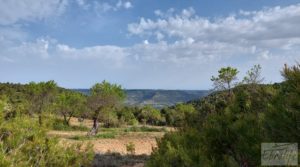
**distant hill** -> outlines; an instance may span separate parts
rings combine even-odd
[[[149,105],[153,106],[157,108],[161,108],[167,106],[171,106],[177,103],[186,102],[193,100],[198,99],[205,96],[209,94],[210,91],[204,90],[162,90],[142,89],[133,89],[129,90],[125,90],[127,95],[127,97],[125,101],[125,104],[133,106],[140,106]],[[81,92],[85,94],[89,94],[89,90],[87,89],[72,89],[75,91]]]

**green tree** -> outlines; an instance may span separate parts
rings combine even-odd
[[[283,77],[284,77],[284,81],[281,86],[279,92],[273,102],[272,108],[267,112],[265,117],[266,121],[264,122],[265,128],[267,135],[268,140],[275,142],[299,142],[300,140],[300,80],[300,63],[291,67],[285,65],[283,71],[281,72]]]
[[[228,95],[230,96],[232,93],[232,89],[234,85],[233,81],[237,80],[237,75],[239,71],[235,68],[229,67],[224,67],[226,68],[222,68],[217,72],[219,73],[217,77],[213,76],[212,75],[211,82],[212,80],[215,88],[215,89],[222,90],[228,90]]]
[[[264,79],[261,75],[261,71],[262,67],[258,64],[259,65],[254,65],[248,72],[247,70],[247,74],[244,78],[242,82],[246,84],[261,84],[264,80]]]
[[[53,81],[49,81],[47,82],[42,82],[38,83],[32,82],[27,85],[27,88],[29,92],[28,98],[30,99],[31,105],[31,109],[33,112],[38,114],[39,124],[42,125],[42,114],[45,109],[54,101],[58,88],[56,83]]]
[[[161,121],[162,117],[160,111],[149,105],[146,106],[141,109],[140,115],[139,113],[139,118],[141,122],[148,123],[153,125],[159,123]]]
[[[80,115],[80,113],[84,112],[84,108],[86,100],[82,94],[68,91],[64,91],[57,96],[55,103],[55,111],[62,115],[64,119],[64,123],[67,125],[69,125],[70,120],[75,114]]]
[[[178,104],[171,108],[163,109],[162,112],[166,119],[167,124],[170,125],[178,127],[182,127],[186,122],[188,117],[195,112],[195,109],[193,105],[189,104]]]
[[[98,130],[98,121],[100,114],[104,110],[112,109],[119,106],[121,103],[125,98],[125,93],[121,86],[116,84],[112,84],[106,81],[101,82],[103,83],[98,83],[93,86],[90,90],[91,94],[88,98],[88,105],[91,111],[91,116],[93,120],[93,126],[90,132],[90,135],[94,135],[97,134]]]

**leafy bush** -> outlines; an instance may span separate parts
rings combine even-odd
[[[195,112],[195,109],[193,105],[189,104],[178,104],[173,107],[169,108],[167,108],[163,109],[162,112],[165,117],[166,121],[167,124],[170,125],[178,127],[180,127],[184,126],[185,122],[186,122],[186,118],[190,116],[189,115]]]
[[[135,154],[135,144],[131,142],[130,141],[127,145],[126,143],[126,149],[127,153],[131,153],[129,154],[133,155]]]
[[[0,125],[0,151],[0,166],[39,166],[43,167],[54,166],[89,166],[93,158],[93,154],[92,150],[90,146],[84,148],[80,145],[74,145],[68,144],[68,147],[61,145],[65,143],[59,143],[57,139],[53,138],[47,137],[45,129],[38,124],[36,118],[31,118],[27,116],[17,116],[14,118],[5,121],[1,114],[0,119],[1,124]],[[3,110],[0,106],[0,114]]]
[[[54,119],[52,127],[53,127],[53,130],[71,131],[89,131],[90,129],[88,127],[80,125],[80,126],[73,125],[69,125],[65,124],[65,122],[61,119],[55,118],[57,119]]]
[[[149,160],[145,166],[228,166],[238,167],[239,166],[259,166],[261,158],[260,151],[261,143],[266,142],[289,142],[294,143],[300,141],[300,137],[299,133],[300,129],[299,123],[300,113],[300,65],[288,68],[287,65],[282,72],[285,82],[273,85],[261,85],[253,83],[249,85],[241,85],[227,92],[218,92],[207,97],[198,102],[191,102],[198,111],[189,114],[183,122],[185,125],[180,128],[179,131],[166,134],[161,140],[158,140],[158,148],[155,148]],[[172,122],[172,117],[167,117],[168,121]]]
[[[138,116],[138,117],[140,121],[140,122],[145,123],[146,123],[154,125],[159,123],[162,119],[162,117],[160,111],[150,106],[146,106],[142,108]]]

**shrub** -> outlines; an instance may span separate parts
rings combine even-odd
[[[53,166],[89,166],[93,158],[93,154],[92,150],[90,146],[84,148],[80,145],[73,145],[69,144],[66,148],[65,143],[61,143],[55,138],[47,137],[45,129],[39,125],[36,118],[32,118],[25,116],[20,117],[18,116],[12,119],[6,121],[0,116],[1,121],[0,128],[0,134],[1,138],[0,145],[0,154],[0,166],[39,166],[44,167]]]
[[[133,155],[135,154],[135,144],[131,142],[130,141],[127,145],[126,143],[126,149],[127,153],[131,153],[129,154]]]
[[[81,125],[80,126],[70,125],[65,124],[63,120],[58,118],[55,118],[52,125],[53,130],[71,131],[89,131],[90,129],[88,127]]]

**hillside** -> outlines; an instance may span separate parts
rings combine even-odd
[[[209,91],[205,90],[165,90],[143,89],[133,89],[131,90],[125,90],[125,91],[127,95],[125,102],[128,105],[135,106],[133,105],[140,106],[149,105],[153,106],[157,108],[161,108],[167,106],[171,106],[181,102],[187,102],[193,100],[198,99],[205,96],[209,94]],[[73,90],[78,91],[86,94],[90,93],[88,89],[75,89]]]

